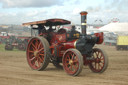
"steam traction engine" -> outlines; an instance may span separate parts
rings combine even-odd
[[[58,68],[60,68],[62,67],[61,63],[63,64],[63,68],[67,74],[74,76],[76,76],[82,71],[83,65],[89,65],[90,69],[94,72],[99,73],[101,73],[105,71],[108,65],[108,59],[105,53],[101,49],[97,48],[93,48],[95,44],[101,44],[103,41],[103,33],[97,33],[93,35],[87,35],[86,32],[86,18],[87,12],[84,11],[80,13],[81,15],[81,23],[82,33],[80,33],[75,30],[75,26],[72,26],[72,28],[70,31],[66,32],[66,30],[62,28],[55,32],[56,26],[69,24],[72,22],[62,19],[51,19],[40,21],[25,23],[22,24],[25,25],[29,25],[33,28],[31,29],[37,29],[38,31],[39,36],[37,37],[32,37],[29,41],[26,52],[27,56],[27,60],[29,65],[32,69],[40,71],[41,70],[43,70],[48,66],[49,62],[54,63],[52,64]],[[36,28],[33,26],[35,25],[39,26]],[[45,28],[46,26],[50,28]],[[52,28],[55,27],[54,29]]]

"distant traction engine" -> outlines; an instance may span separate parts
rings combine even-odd
[[[76,76],[82,71],[83,65],[89,65],[89,67],[93,72],[97,73],[101,73],[105,71],[108,65],[108,60],[107,56],[104,52],[104,51],[98,48],[93,48],[95,44],[101,44],[103,41],[103,33],[96,33],[93,35],[87,35],[86,32],[86,18],[87,12],[84,11],[80,13],[81,15],[81,27],[82,33],[79,32],[75,30],[75,25],[74,27],[73,25],[71,30],[67,32],[66,30],[62,28],[55,32],[57,26],[59,25],[63,25],[70,24],[71,22],[67,20],[61,19],[51,19],[40,21],[33,22],[23,23],[23,25],[29,25],[33,28],[31,29],[37,29],[38,31],[39,36],[35,37],[32,37],[29,41],[26,52],[27,56],[27,60],[29,65],[32,69],[40,71],[41,70],[43,70],[48,66],[49,62],[54,63],[52,64],[58,68],[63,68],[67,74],[74,76]],[[35,25],[39,26],[36,28],[33,26]],[[53,25],[56,28],[54,29],[53,30]],[[50,27],[48,29],[44,28],[46,27]]]

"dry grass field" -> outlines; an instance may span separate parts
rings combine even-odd
[[[114,46],[110,46],[98,45],[100,46],[96,46],[96,47],[104,49],[108,55],[109,59],[109,63],[108,68],[104,73],[100,74],[93,73],[87,66],[83,68],[83,69],[80,75],[76,77],[73,77],[68,75],[62,70],[57,69],[51,64],[44,70],[46,71],[33,71],[28,65],[26,60],[26,56],[25,51],[20,51],[16,50],[12,51],[5,51],[3,47],[5,46],[0,46],[0,85],[128,85],[128,51],[116,51],[115,47]]]

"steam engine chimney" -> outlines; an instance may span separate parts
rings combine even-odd
[[[79,14],[81,14],[81,28],[82,34],[86,35],[86,28],[87,24],[86,21],[86,17],[88,13],[85,11],[83,11]]]

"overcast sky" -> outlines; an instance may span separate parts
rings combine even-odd
[[[119,22],[128,22],[128,0],[0,0],[0,24],[22,24],[23,22],[27,22],[41,20],[52,18],[61,18],[71,20],[73,24],[80,24],[80,14],[78,14],[82,11],[87,11],[88,13],[87,18],[87,22],[91,24],[96,22],[93,22],[98,19],[103,21],[103,23],[107,23],[113,18],[117,18],[121,21]]]

